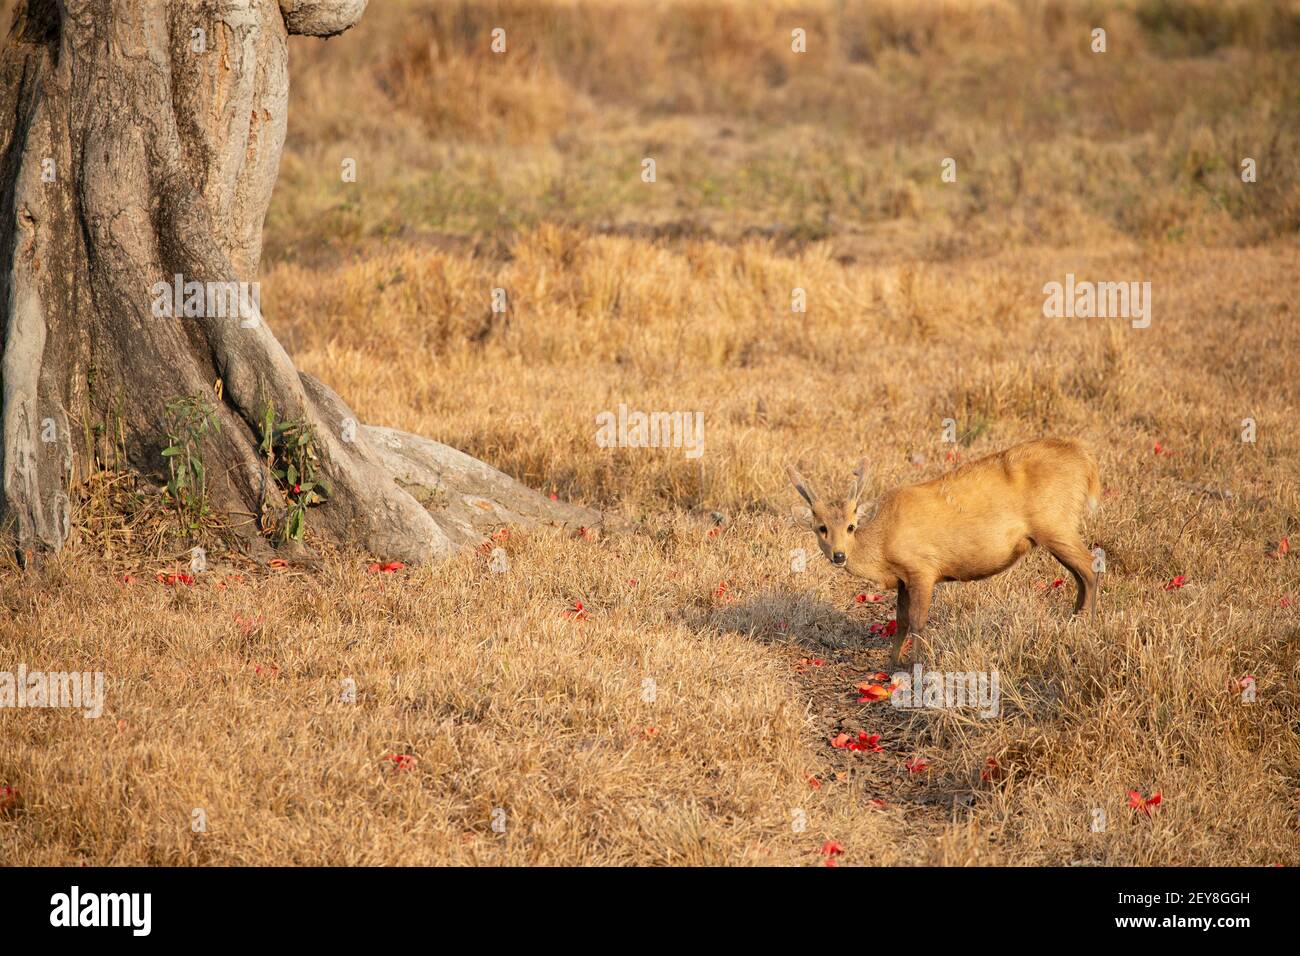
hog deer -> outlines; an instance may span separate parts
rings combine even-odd
[[[820,498],[793,467],[786,468],[792,484],[808,505],[803,514],[830,562],[882,589],[898,589],[897,631],[891,653],[891,665],[900,665],[905,642],[911,638],[914,658],[920,659],[919,643],[928,615],[935,583],[980,580],[1007,570],[1035,545],[1042,545],[1069,570],[1078,588],[1074,614],[1095,607],[1097,580],[1092,556],[1079,533],[1085,506],[1097,509],[1101,489],[1096,464],[1084,445],[1074,440],[1048,439],[1025,442],[962,466],[938,478],[890,491],[875,504],[864,502],[867,460],[861,461],[848,497],[831,503]]]

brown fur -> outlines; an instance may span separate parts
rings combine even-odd
[[[828,503],[815,494],[793,468],[788,469],[792,483],[809,504],[808,518],[822,550],[831,561],[840,553],[846,570],[885,589],[898,589],[898,629],[890,660],[898,665],[905,642],[911,637],[914,652],[919,659],[919,637],[926,623],[934,585],[941,581],[974,581],[1006,571],[1036,544],[1045,547],[1071,572],[1078,590],[1074,613],[1094,609],[1098,577],[1093,570],[1093,557],[1079,533],[1085,507],[1096,509],[1101,495],[1097,464],[1083,445],[1076,440],[1051,438],[1025,442],[962,466],[934,480],[897,489],[883,496],[871,514],[871,504],[862,502],[867,460],[861,462],[852,490],[846,499]]]

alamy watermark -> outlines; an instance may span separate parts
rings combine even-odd
[[[1000,681],[998,671],[984,672],[950,672],[924,669],[919,663],[914,665],[911,672],[901,671],[893,674],[891,679],[895,687],[889,698],[894,707],[902,709],[975,709],[980,717],[991,718],[1000,715]]]
[[[259,326],[261,319],[260,283],[222,281],[202,282],[195,280],[186,281],[182,274],[176,273],[171,284],[160,280],[149,289],[153,297],[152,314],[157,318],[238,318],[243,329]]]
[[[100,672],[56,672],[28,671],[25,664],[19,664],[16,672],[0,671],[0,707],[33,708],[70,708],[81,709],[86,719],[97,718],[102,715],[104,703],[104,674]]]
[[[627,404],[619,404],[617,411],[601,411],[594,417],[597,425],[596,442],[600,448],[682,448],[687,459],[697,459],[703,454],[704,436],[704,416],[702,411],[658,411],[646,412],[628,409]]]
[[[1050,318],[1129,318],[1134,329],[1145,329],[1151,325],[1151,281],[1105,282],[1076,281],[1074,273],[1067,273],[1064,283],[1053,281],[1044,285],[1042,291],[1046,298],[1043,305],[1043,316]]]

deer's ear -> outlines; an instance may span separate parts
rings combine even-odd
[[[793,466],[787,466],[787,474],[793,486],[809,505],[812,505],[817,496],[811,489],[806,481]]]
[[[858,503],[856,510],[856,519],[859,524],[869,519],[875,511],[876,505],[876,501],[863,501]]]
[[[854,471],[854,479],[851,488],[849,501],[858,501],[865,491],[868,482],[867,467],[868,465],[867,460],[864,456],[858,464]]]
[[[811,528],[813,517],[810,507],[795,504],[791,509],[791,513],[795,520],[801,525]]]

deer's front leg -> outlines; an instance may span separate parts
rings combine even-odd
[[[900,583],[900,605],[898,625],[891,657],[891,665],[896,666],[902,663],[902,648],[908,639],[912,640],[911,659],[917,662],[922,661],[921,636],[926,624],[935,581],[929,577],[914,576],[906,584]],[[906,591],[907,622],[904,626],[902,606],[904,590]]]
[[[897,666],[900,662],[901,652],[910,624],[910,596],[905,582],[900,580],[897,587],[897,603],[896,630],[890,658],[891,666]]]

